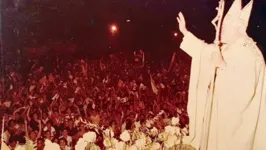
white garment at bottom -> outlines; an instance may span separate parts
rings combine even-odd
[[[266,120],[263,113],[266,112],[265,91],[265,61],[259,49],[251,39],[245,36],[238,38],[234,44],[223,47],[222,54],[227,65],[224,70],[218,69],[216,79],[214,86],[214,93],[208,93],[208,87],[212,81],[214,70],[211,63],[211,55],[213,51],[217,51],[218,49],[214,44],[207,44],[197,38],[193,34],[189,33],[184,37],[181,48],[185,51],[192,57],[192,63],[190,85],[189,93],[188,112],[190,120],[190,135],[183,140],[198,149],[205,150],[261,150],[266,149],[266,143],[261,139],[266,139],[266,131],[261,127],[266,125]]]

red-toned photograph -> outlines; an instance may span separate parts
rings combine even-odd
[[[266,150],[266,74],[265,70],[266,42],[266,0],[0,0],[0,108],[1,150]]]

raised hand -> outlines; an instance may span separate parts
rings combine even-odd
[[[182,12],[181,11],[178,15],[177,20],[179,25],[179,29],[184,36],[186,35],[188,31],[186,27],[186,22],[184,16]]]

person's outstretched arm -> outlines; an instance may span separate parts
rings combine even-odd
[[[209,44],[198,38],[189,31],[187,30],[186,26],[186,22],[183,14],[180,12],[177,18],[178,24],[179,24],[179,28],[182,34],[184,35],[183,40],[180,46],[180,48],[184,51],[194,59],[200,60],[202,57],[209,59],[211,63],[213,63],[214,66],[223,68],[227,65],[226,64],[224,61],[219,49],[219,46],[215,44]]]

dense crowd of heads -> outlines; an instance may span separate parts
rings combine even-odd
[[[178,115],[180,118],[181,126],[185,126],[189,123],[186,113],[187,94],[189,81],[189,68],[181,57],[177,58],[169,69],[170,62],[162,62],[157,65],[148,62],[142,63],[141,55],[135,55],[115,54],[108,57],[97,60],[91,60],[81,59],[69,62],[63,60],[57,61],[56,65],[52,71],[47,72],[44,66],[38,65],[38,61],[31,61],[31,69],[24,78],[19,72],[10,69],[5,79],[1,76],[0,93],[0,110],[5,122],[3,138],[5,142],[9,147],[13,148],[20,144],[29,143],[39,150],[43,150],[45,138],[59,144],[62,150],[72,149],[77,141],[85,132],[97,130],[97,143],[101,148],[103,144],[101,129],[110,127],[113,129],[115,136],[119,136],[124,130],[129,130],[134,128],[134,122],[140,122],[141,125],[145,125],[147,120],[151,120],[163,110],[164,112],[154,124],[159,130],[164,128],[168,124],[171,117]],[[155,93],[154,88],[159,91]]]

